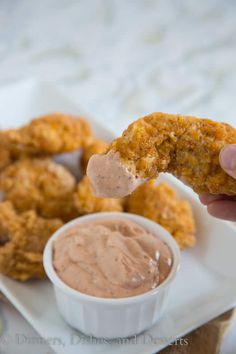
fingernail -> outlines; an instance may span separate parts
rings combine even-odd
[[[236,145],[230,145],[224,148],[223,149],[220,154],[220,162],[223,169],[230,171],[236,171]]]

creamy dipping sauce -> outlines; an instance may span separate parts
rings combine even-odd
[[[132,193],[138,186],[144,183],[145,179],[136,178],[121,162],[120,157],[118,152],[111,151],[106,154],[96,154],[91,157],[88,163],[87,170],[87,175],[93,188],[95,195],[101,197],[105,197],[120,198]]]
[[[172,266],[172,254],[168,246],[158,238],[139,225],[125,219],[117,219],[113,219],[88,222],[74,226],[67,230],[54,242],[53,249],[53,265],[56,272],[63,282],[72,288],[86,294],[98,297],[109,298],[117,298],[128,297],[144,293],[156,287],[166,279]]]

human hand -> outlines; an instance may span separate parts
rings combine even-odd
[[[213,195],[207,193],[199,195],[200,200],[203,204],[207,206],[208,213],[217,218],[233,221],[236,221],[236,196],[218,195]],[[236,144],[232,145],[229,145],[221,150],[219,158],[221,166],[225,171],[228,174],[236,180]]]

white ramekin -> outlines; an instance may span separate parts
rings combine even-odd
[[[172,236],[162,227],[156,223],[146,218],[134,214],[118,212],[105,212],[103,213],[96,213],[80,217],[68,223],[59,229],[49,240],[45,248],[43,260],[45,270],[54,287],[57,302],[60,313],[68,324],[87,335],[98,337],[109,338],[128,337],[142,332],[156,323],[161,316],[165,307],[169,288],[179,268],[180,256],[179,248]],[[173,259],[173,264],[170,273],[163,283],[156,288],[143,294],[131,297],[115,299],[113,298],[102,298],[91,296],[78,292],[67,285],[59,278],[52,265],[53,247],[53,242],[66,230],[72,226],[86,222],[102,219],[113,219],[115,218],[124,218],[137,223],[158,237],[166,243],[172,251]]]

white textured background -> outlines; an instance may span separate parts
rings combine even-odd
[[[56,83],[66,89],[73,98],[89,112],[106,124],[107,128],[120,129],[135,118],[153,111],[162,111],[197,115],[231,122],[236,125],[235,113],[236,105],[236,1],[210,0],[132,0],[0,0],[0,87],[16,82],[32,78]],[[0,316],[4,319],[4,326],[11,332],[34,334],[34,332],[10,306],[1,306]],[[236,354],[236,323],[226,338],[221,354]],[[41,354],[51,354],[52,350],[45,346],[35,347],[23,344],[17,348],[17,352],[27,354],[35,351]],[[7,354],[16,354],[16,349],[12,345],[4,346],[3,350]]]

